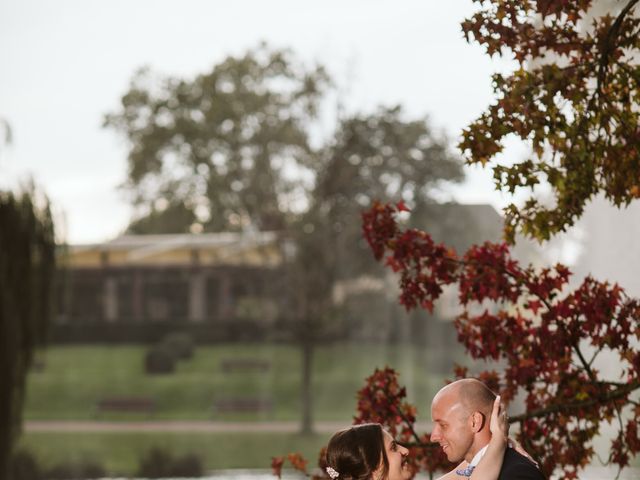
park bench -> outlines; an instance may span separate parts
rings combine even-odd
[[[266,412],[268,413],[273,411],[273,403],[270,398],[262,397],[224,397],[224,398],[216,398],[213,405],[214,413],[255,413]]]
[[[144,397],[107,397],[99,400],[97,404],[97,412],[122,412],[145,413],[151,414],[155,411],[156,405],[154,398]]]
[[[221,362],[221,367],[224,373],[229,373],[235,371],[252,371],[267,372],[271,367],[271,363],[267,360],[251,358],[240,358],[238,359],[223,359]]]

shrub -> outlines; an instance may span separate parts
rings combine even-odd
[[[24,450],[18,450],[13,455],[10,461],[9,472],[9,477],[13,480],[39,480],[43,477],[41,473],[40,468],[36,459],[31,452]]]
[[[170,333],[163,339],[162,344],[166,347],[173,353],[175,358],[180,359],[187,359],[193,357],[194,342],[192,336],[187,333]]]
[[[14,480],[55,480],[92,479],[103,478],[107,476],[105,469],[99,464],[94,461],[88,460],[84,460],[79,463],[61,463],[56,465],[48,470],[44,470],[40,467],[36,458],[31,452],[24,450],[19,450],[12,455],[10,463],[9,479]]]
[[[141,459],[139,469],[136,475],[137,477],[148,478],[160,478],[164,476],[168,476],[167,472],[168,472],[173,461],[171,454],[165,450],[155,447],[147,452]]]
[[[161,374],[172,373],[175,369],[176,358],[170,349],[163,345],[153,346],[150,350],[148,350],[145,356],[145,370],[147,374]]]
[[[44,477],[48,480],[92,479],[103,478],[107,476],[105,469],[95,461],[87,460],[80,463],[63,463],[55,466],[46,472],[45,471]]]
[[[156,447],[148,451],[146,455],[141,458],[139,470],[136,475],[137,477],[148,478],[179,477],[201,477],[203,474],[203,468],[201,459],[197,456],[193,454],[188,454],[181,457],[174,458],[169,451]]]
[[[203,468],[202,461],[196,454],[186,454],[186,455],[176,458],[173,463],[171,471],[171,476],[180,477],[199,477],[203,476]]]

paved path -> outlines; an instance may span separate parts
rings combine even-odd
[[[300,423],[284,421],[274,422],[225,422],[203,421],[151,421],[129,422],[85,421],[26,421],[24,425],[25,432],[202,432],[223,432],[256,433],[264,432],[277,433],[294,433],[299,431]],[[332,433],[346,426],[345,422],[316,422],[314,428],[316,433]],[[429,424],[417,424],[415,429],[419,432],[427,432]]]

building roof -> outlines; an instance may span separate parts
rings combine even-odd
[[[67,264],[76,267],[89,267],[144,264],[150,265],[187,264],[240,264],[269,266],[281,263],[282,257],[278,241],[279,237],[276,232],[221,232],[223,233],[188,234],[124,235],[103,243],[71,245],[62,254]]]

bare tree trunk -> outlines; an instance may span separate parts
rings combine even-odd
[[[304,338],[302,341],[302,352],[301,405],[302,409],[301,424],[301,434],[311,434],[313,431],[313,417],[312,384],[313,350],[313,342],[311,338]]]

